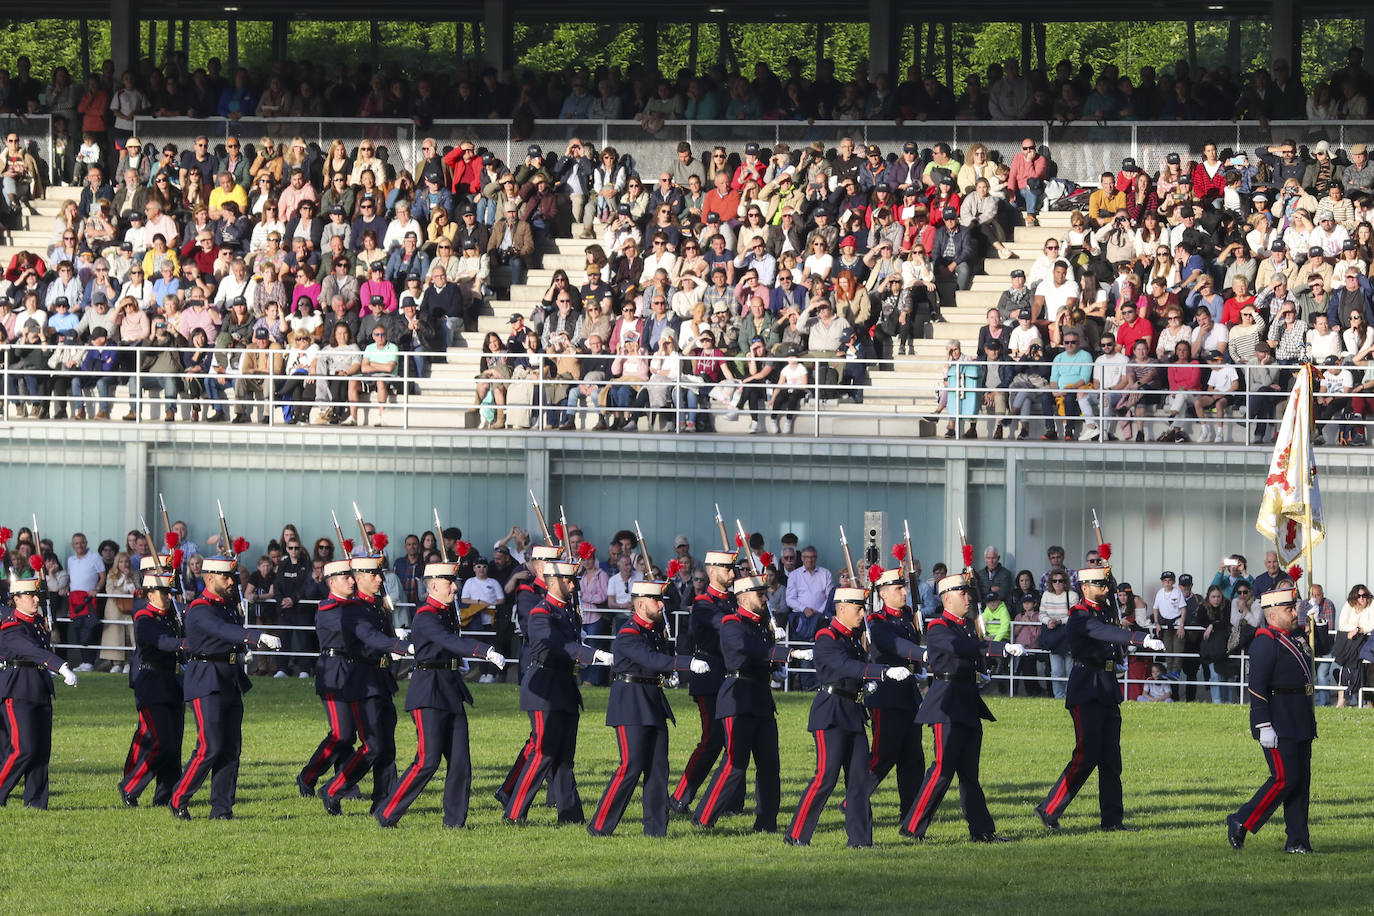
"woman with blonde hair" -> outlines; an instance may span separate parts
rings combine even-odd
[[[323,174],[326,179],[330,179],[334,174],[341,173],[349,177],[352,171],[351,160],[346,147],[341,139],[334,139],[330,144],[323,163]]]
[[[1002,183],[996,172],[996,164],[990,160],[986,145],[977,141],[968,148],[966,158],[956,177],[956,187],[966,196],[973,192],[978,178],[987,178],[990,195],[1001,197],[1003,192]]]
[[[272,182],[274,187],[281,184],[284,164],[281,150],[271,137],[263,136],[258,143],[254,158],[249,170],[251,178],[255,186],[262,175],[267,175]]]
[[[138,585],[132,559],[128,552],[119,552],[107,577],[104,591],[107,596],[103,609],[102,648],[99,657],[102,664],[109,663],[109,673],[124,674],[131,659],[127,649],[132,647],[132,610],[133,598]]]

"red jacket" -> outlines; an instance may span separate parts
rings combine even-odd
[[[462,191],[467,193],[476,194],[481,192],[482,184],[484,161],[479,155],[465,162],[462,157],[462,148],[455,148],[444,156],[443,161],[452,170],[451,191],[456,192]]]
[[[1225,188],[1225,174],[1226,170],[1224,166],[1219,167],[1214,176],[1209,177],[1205,166],[1201,163],[1195,163],[1191,172],[1194,196],[1198,199],[1204,201],[1222,196]]]

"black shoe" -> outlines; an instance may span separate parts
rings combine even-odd
[[[328,795],[327,787],[322,789],[317,793],[320,799],[326,812],[332,816],[337,816],[342,813],[340,801]]]
[[[1042,441],[1058,441],[1058,435],[1056,431],[1052,429],[1048,429],[1041,437]]]
[[[306,783],[303,776],[298,774],[296,778],[296,784],[301,797],[308,798],[314,795],[315,791],[314,787]]]
[[[493,794],[496,799],[503,809],[509,804],[509,795],[502,789],[498,788]]]
[[[770,827],[764,826],[755,826],[753,830],[754,833],[765,834],[774,834],[778,832],[778,827],[775,825]]]
[[[211,815],[208,819],[213,821],[218,820],[233,820],[234,818],[232,812],[227,812],[227,813]]]
[[[784,843],[789,846],[799,847],[810,846],[809,842],[807,842],[794,838],[790,834],[784,836]]]
[[[361,790],[359,786],[355,784],[339,796],[339,800],[362,800],[362,795]]]
[[[1138,430],[1135,434],[1134,441],[1138,443],[1142,443],[1145,441],[1144,434],[1143,430]]]
[[[1034,810],[1044,826],[1051,831],[1060,831],[1061,829],[1059,822],[1056,818],[1051,818],[1042,804],[1036,806]]]
[[[987,832],[989,833],[972,834],[971,838],[974,842],[983,843],[1004,843],[1011,842],[1010,838],[1004,837],[994,832]]]
[[[246,424],[250,422],[250,419],[247,414],[240,413],[235,415],[232,421],[233,424]]]
[[[379,817],[377,819],[379,826],[383,829],[396,829],[398,825],[394,822],[389,822]]]
[[[139,806],[138,798],[130,793],[121,790],[120,795],[123,805],[129,808],[135,808]]]
[[[899,829],[899,835],[906,839],[919,842],[924,840],[924,835],[918,835],[910,831],[903,827],[904,828]]]
[[[612,835],[610,832],[599,830],[589,825],[586,828],[589,835],[597,837],[608,837]]]
[[[586,823],[585,815],[581,810],[564,815],[559,815],[557,821],[557,826],[572,825],[581,825]]]
[[[687,816],[691,814],[691,810],[690,803],[679,800],[670,795],[668,799],[668,804],[670,811],[678,815]]]
[[[1301,842],[1297,843],[1289,843],[1284,847],[1284,852],[1288,854],[1314,854],[1312,847],[1307,842]]]
[[[1228,840],[1232,848],[1238,850],[1243,849],[1246,833],[1242,820],[1235,813],[1226,817],[1226,824],[1228,832]]]
[[[192,819],[188,809],[186,806],[177,807],[169,805],[169,809],[175,818],[188,821]]]
[[[1128,826],[1123,823],[1115,823],[1117,824],[1104,825],[1100,828],[1104,832],[1121,832],[1132,833],[1139,832],[1139,828]]]

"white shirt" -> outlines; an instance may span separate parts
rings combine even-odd
[[[1161,589],[1156,593],[1153,604],[1156,619],[1174,626],[1178,622],[1185,606],[1186,601],[1181,590],[1176,587],[1170,590]]]
[[[1129,362],[1128,357],[1118,351],[1110,355],[1104,354],[1098,356],[1094,362],[1094,380],[1101,388],[1114,388],[1120,381]]]
[[[607,589],[608,603],[614,606],[629,606],[631,602],[631,588],[634,583],[643,581],[643,577],[638,569],[634,569],[628,581],[618,572],[610,578]]]
[[[1052,277],[1036,287],[1036,294],[1043,297],[1045,301],[1045,319],[1051,322],[1055,321],[1060,310],[1065,307],[1069,298],[1078,298],[1080,294],[1080,288],[1076,282],[1067,278],[1063,284],[1056,285]]]
[[[1306,338],[1312,360],[1319,365],[1327,356],[1340,356],[1343,346],[1343,340],[1340,333],[1330,330],[1325,334],[1320,334],[1315,328],[1307,331]]]
[[[1236,371],[1232,366],[1224,364],[1216,368],[1212,369],[1207,386],[1209,390],[1224,393],[1230,392],[1232,386],[1240,380]]]
[[[474,577],[466,580],[462,588],[461,599],[463,604],[482,602],[495,606],[503,600],[504,592],[500,584],[490,577],[483,579]]]
[[[1018,353],[1024,353],[1028,351],[1031,345],[1039,343],[1043,345],[1043,340],[1036,326],[1032,324],[1023,329],[1019,324],[1011,330],[1008,347],[1011,352]]]
[[[1353,378],[1349,371],[1342,369],[1334,374],[1329,371],[1323,371],[1320,380],[1320,389],[1323,394],[1341,394],[1345,389],[1353,388]]]
[[[105,573],[104,563],[99,554],[93,551],[88,551],[82,558],[71,554],[65,564],[69,577],[71,591],[95,592],[101,575]]]

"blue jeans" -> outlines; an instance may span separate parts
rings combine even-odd
[[[81,386],[86,397],[93,390],[99,394],[99,410],[108,414],[112,408],[111,393],[116,384],[115,378],[110,376],[102,376],[93,380],[89,379]],[[78,401],[78,408],[85,410],[87,405],[85,401]]]
[[[1056,679],[1068,677],[1072,662],[1069,656],[1052,653],[1049,657],[1051,676]],[[1052,685],[1053,695],[1055,699],[1065,699],[1067,687],[1067,680],[1055,680]]]
[[[495,223],[499,209],[495,201],[478,194],[475,210],[476,218],[478,222],[483,224],[490,228]]]
[[[524,285],[526,281],[528,269],[525,259],[518,255],[511,255],[507,262],[511,272],[512,286]]]
[[[584,412],[589,416],[583,423],[589,428],[600,414],[597,409],[597,391],[589,396],[583,396],[578,385],[571,385],[564,403],[568,409],[563,412],[561,418],[561,425],[574,423],[579,412],[577,408],[585,404],[593,409]]]
[[[1333,687],[1338,686],[1336,676],[1339,671],[1332,661],[1318,663],[1316,671],[1316,681],[1318,685]],[[1315,694],[1315,705],[1320,706],[1331,706],[1334,701],[1335,691],[1318,690]]]
[[[1017,193],[1020,201],[1025,212],[1031,214],[1037,213],[1041,197],[1040,191],[1034,191],[1028,188],[1022,188]]]
[[[1224,686],[1218,683],[1213,683],[1209,686],[1212,704],[1236,703],[1238,699],[1238,689]],[[1208,666],[1209,672],[1208,680],[1215,682],[1228,682],[1233,683],[1238,682],[1238,675],[1229,675],[1220,669],[1219,664],[1212,664]]]

